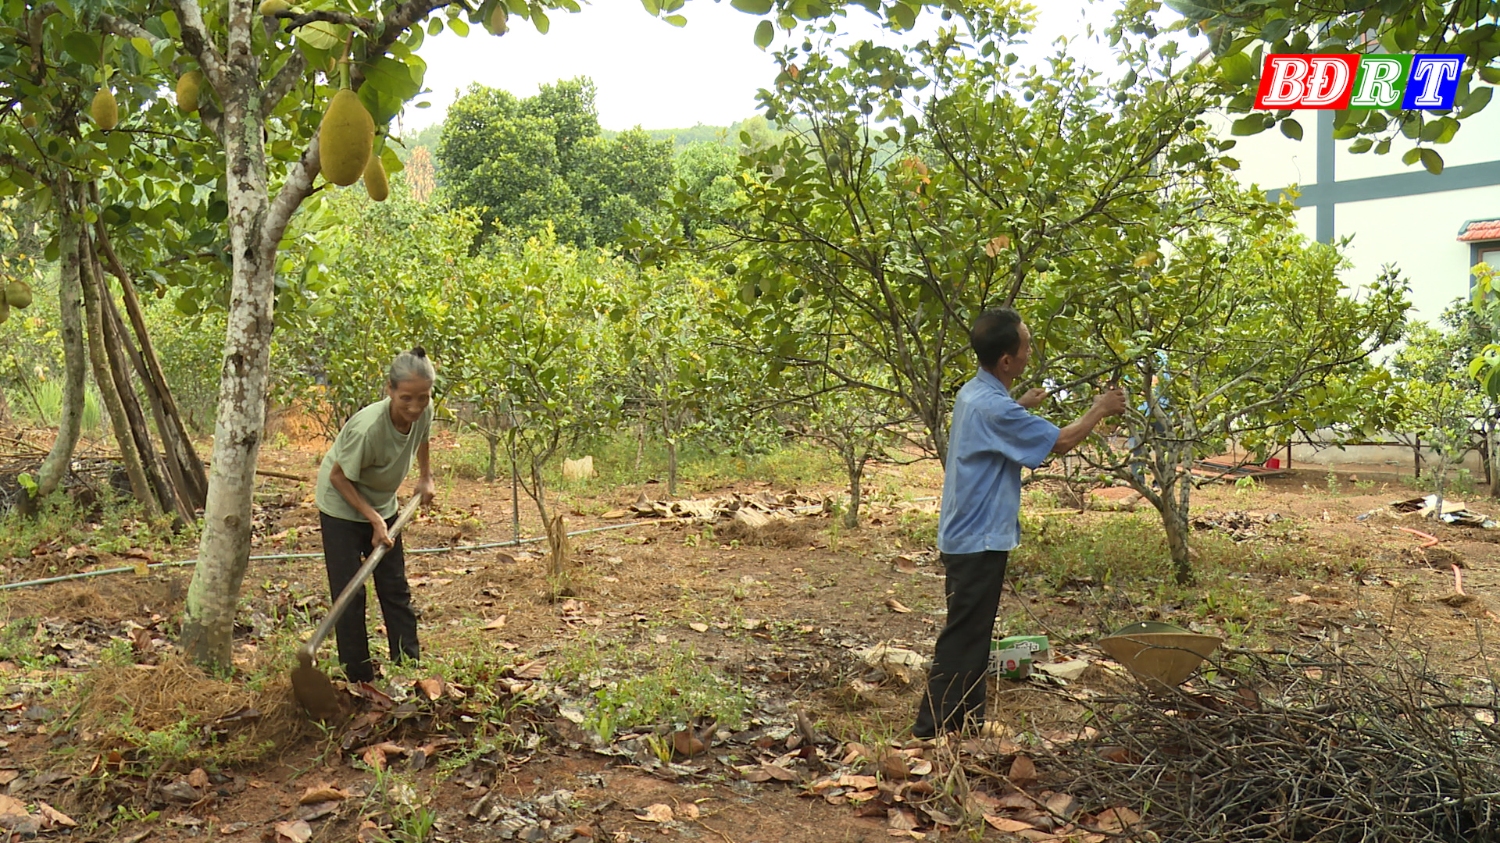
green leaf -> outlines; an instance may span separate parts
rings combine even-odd
[[[1303,129],[1297,121],[1290,118],[1281,121],[1280,127],[1282,134],[1291,139],[1300,141],[1303,137]]]
[[[1284,40],[1291,31],[1292,21],[1288,19],[1283,18],[1269,21],[1262,26],[1260,33],[1261,40],[1270,43]]]
[[[754,41],[755,45],[763,49],[769,47],[774,38],[774,26],[770,20],[763,20],[757,25],[754,36]]]
[[[773,8],[773,4],[772,0],[732,0],[731,6],[740,11],[756,15],[764,15],[770,12]]]
[[[1235,120],[1231,127],[1231,134],[1237,136],[1246,136],[1258,134],[1266,128],[1264,116],[1257,113]]]
[[[1490,102],[1494,89],[1490,87],[1482,87],[1471,90],[1470,95],[1462,110],[1464,117],[1470,117],[1482,111]]]
[[[1440,154],[1431,148],[1420,148],[1420,158],[1423,165],[1431,174],[1438,175],[1443,171],[1444,163]]]
[[[653,17],[659,15],[660,10],[655,0],[641,0],[643,6],[647,13],[653,16]]]
[[[422,90],[420,79],[413,79],[412,69],[402,62],[388,57],[382,57],[365,66],[365,86],[375,85],[381,92],[404,101],[413,97]]]
[[[663,18],[666,22],[675,27],[683,27],[687,25],[688,21],[685,16],[678,14],[674,14]]]
[[[548,33],[550,29],[550,20],[543,10],[538,7],[532,9],[532,22],[539,33],[544,35]]]
[[[1376,154],[1383,155],[1389,153],[1391,146],[1391,139],[1385,139],[1377,143],[1375,147]]]
[[[460,37],[467,37],[469,33],[469,25],[462,18],[456,17],[449,20],[448,27]]]
[[[1349,147],[1349,152],[1355,154],[1359,154],[1367,152],[1372,148],[1374,141],[1369,138],[1360,138],[1352,143]]]
[[[1421,151],[1420,148],[1414,147],[1403,154],[1402,162],[1407,165],[1411,165],[1415,163],[1419,160]]]
[[[63,37],[62,45],[65,52],[81,63],[88,65],[99,65],[101,58],[100,44],[89,34],[81,31],[74,31]]]
[[[1242,52],[1220,58],[1218,62],[1221,74],[1227,82],[1237,85],[1243,85],[1249,83],[1255,76],[1255,67],[1250,56]]]
[[[915,27],[916,19],[916,13],[912,8],[901,2],[896,2],[890,7],[889,12],[890,17],[900,31],[909,31]]]
[[[153,57],[152,43],[147,39],[142,37],[135,37],[129,40],[135,50],[143,57],[148,59]]]
[[[315,21],[297,29],[296,37],[310,47],[320,50],[331,50],[340,45],[345,35],[345,27],[324,21]]]

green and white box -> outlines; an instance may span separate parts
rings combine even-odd
[[[1019,635],[993,641],[991,651],[991,671],[1001,678],[1010,679],[1023,679],[1029,676],[1032,664],[1050,662],[1050,648],[1046,636],[1035,636]]]

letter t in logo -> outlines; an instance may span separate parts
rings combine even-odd
[[[1443,110],[1452,109],[1464,60],[1464,54],[1414,55],[1409,81],[1403,103],[1404,109]]]

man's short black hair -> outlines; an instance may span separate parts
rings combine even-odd
[[[1006,307],[985,311],[975,321],[970,332],[970,344],[977,356],[981,367],[989,369],[1004,355],[1016,355],[1020,349],[1022,316],[1013,308]]]

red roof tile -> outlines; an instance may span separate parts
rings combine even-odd
[[[1457,239],[1461,242],[1471,242],[1500,240],[1500,219],[1483,220],[1469,221]]]

